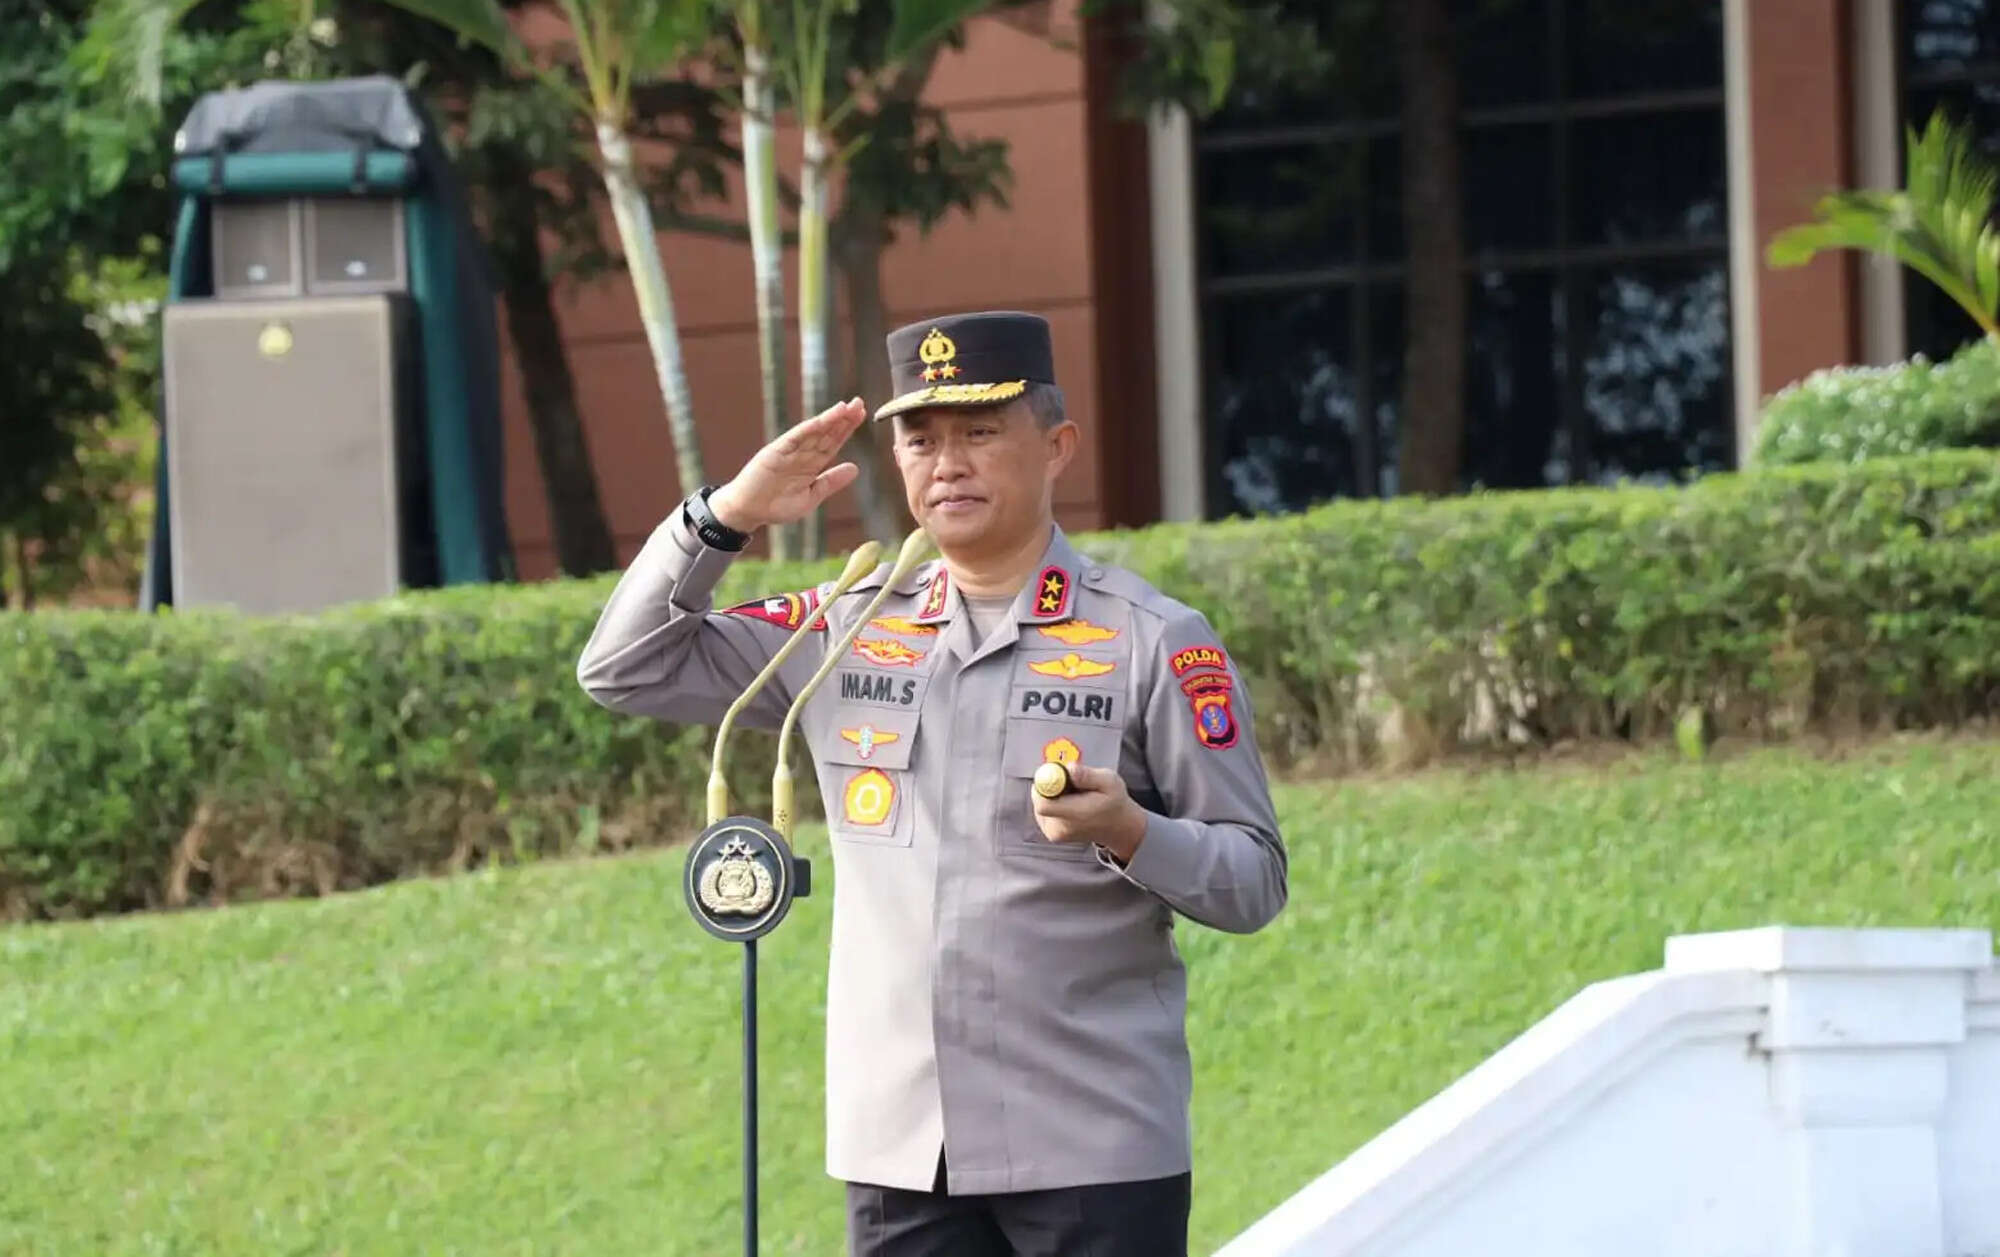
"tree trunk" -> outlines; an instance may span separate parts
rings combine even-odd
[[[26,533],[17,530],[13,535],[17,575],[20,592],[19,610],[30,613],[36,609],[36,602],[33,566],[28,550]]]
[[[573,377],[555,314],[540,240],[538,211],[530,166],[516,150],[494,146],[490,158],[494,178],[489,190],[491,213],[491,248],[500,281],[509,333],[524,383],[528,414],[543,477],[557,562],[565,574],[578,577],[617,567],[614,540],[605,518],[575,394]]]
[[[888,219],[881,203],[866,187],[851,178],[845,181],[841,206],[832,228],[831,254],[837,263],[846,296],[857,391],[871,410],[889,400],[891,377],[886,355],[887,317],[882,294],[882,259],[889,240]],[[914,525],[893,462],[885,457],[889,447],[889,423],[870,420],[860,427],[851,442],[851,456],[861,470],[856,485],[867,535],[887,546],[897,546]],[[912,106],[921,96],[937,61],[940,44],[935,40],[900,66],[879,97],[876,111]]]
[[[747,215],[751,238],[763,405],[763,442],[775,441],[787,429],[783,259],[778,206],[774,136],[777,95],[768,50],[753,43],[745,49],[744,109],[741,125]],[[772,558],[783,560],[797,555],[798,525],[785,525],[768,529]]]
[[[1405,371],[1399,449],[1399,489],[1408,494],[1449,494],[1458,489],[1464,441],[1463,394],[1465,323],[1457,83],[1446,0],[1403,0],[1392,7],[1402,92],[1403,221],[1407,248]]]
[[[604,178],[668,418],[682,494],[691,493],[706,480],[671,292],[660,254],[650,208],[635,176],[628,136],[614,125],[599,123],[598,138],[605,165]]]
[[[857,392],[871,410],[889,400],[891,377],[886,354],[886,316],[882,297],[881,268],[887,235],[882,213],[850,186],[836,249],[847,302]],[[888,447],[888,422],[870,420],[859,428],[852,439],[850,456],[861,470],[856,485],[866,535],[890,547],[898,544],[912,526],[899,481],[884,454]]]
[[[829,138],[815,120],[804,128],[799,212],[799,322],[802,414],[815,416],[832,402],[828,360],[830,311],[828,257],[828,185],[832,161]],[[819,559],[824,548],[824,509],[819,507],[806,516],[801,544],[802,558]]]

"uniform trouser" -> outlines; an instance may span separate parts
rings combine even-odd
[[[951,1196],[944,1191],[942,1161],[937,1180],[928,1192],[849,1183],[847,1190],[849,1257],[1186,1257],[1192,1180],[1188,1173],[1161,1179],[1091,1185],[1035,1191]]]

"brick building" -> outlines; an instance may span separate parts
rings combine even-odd
[[[1457,4],[1466,259],[1466,482],[1501,487],[1658,478],[1737,464],[1763,396],[1819,366],[1949,352],[1971,330],[1952,306],[1893,267],[1848,254],[1781,272],[1763,265],[1762,247],[1831,187],[1899,183],[1901,131],[1944,103],[1991,135],[2000,70],[2000,0],[1510,0]],[[1296,508],[1330,496],[1393,493],[1402,342],[1397,103],[1392,76],[1370,86],[1364,67],[1338,91],[1259,93],[1251,82],[1212,120],[1122,121],[1111,106],[1119,65],[1058,2],[1045,24],[980,19],[936,71],[930,93],[961,134],[1007,139],[1014,178],[1010,209],[956,217],[893,248],[884,281],[890,324],[960,308],[1014,307],[1046,314],[1056,333],[1058,368],[1085,433],[1081,455],[1058,491],[1061,521],[1072,529]],[[564,296],[561,311],[606,509],[625,558],[679,494],[663,413],[629,289],[616,278]],[[748,247],[671,234],[663,237],[711,474],[722,478],[756,447],[761,412]],[[541,483],[511,364],[507,367],[510,519],[524,576],[553,570]],[[859,535],[851,502],[831,512],[829,545],[845,548]],[[1316,198],[1313,171],[1322,169],[1343,194]]]

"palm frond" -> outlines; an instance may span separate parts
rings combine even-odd
[[[92,13],[88,29],[75,54],[87,82],[121,87],[128,100],[156,110],[162,102],[166,38],[186,17],[200,0],[100,0]]]
[[[1767,246],[1766,259],[1774,267],[1800,267],[1827,249],[1852,249],[1886,254],[1933,282],[1964,310],[1988,336],[2000,339],[2000,238],[1992,224],[1996,190],[2000,190],[2000,171],[1977,148],[1970,135],[1937,110],[1921,133],[1908,132],[1905,185],[1902,191],[1860,190],[1830,194],[1817,202],[1812,221],[1780,231]]]
[[[891,31],[888,39],[886,61],[897,62],[913,54],[931,42],[944,36],[966,19],[992,6],[992,0],[899,0],[895,5]]]
[[[511,67],[524,67],[528,61],[526,51],[496,0],[387,0],[398,7],[443,26],[457,34],[491,50]]]

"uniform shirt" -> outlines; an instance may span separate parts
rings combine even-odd
[[[889,594],[801,714],[831,832],[833,901],[825,1037],[827,1172],[843,1180],[928,1190],[944,1151],[953,1193],[1029,1190],[1172,1175],[1191,1169],[1190,1065],[1184,1030],[1185,973],[1173,935],[1176,915],[1228,932],[1253,932],[1272,920],[1287,899],[1287,864],[1241,678],[1204,618],[1127,571],[1085,559],[1053,525],[1043,562],[1001,621],[980,640],[941,560],[923,564]],[[803,686],[881,588],[887,565],[835,600],[824,585],[713,610],[712,588],[734,556],[703,545],[678,510],[656,529],[612,593],[576,668],[580,684],[604,707],[675,722],[715,724],[798,625],[808,635],[738,721],[775,729]],[[1050,843],[1032,818],[1030,778],[1051,757],[1116,768],[1147,816],[1145,838],[1127,867],[1091,843]]]
[[[971,639],[975,645],[982,644],[990,636],[993,629],[1010,611],[1018,598],[1018,593],[1008,596],[982,596],[960,595],[971,622]]]

